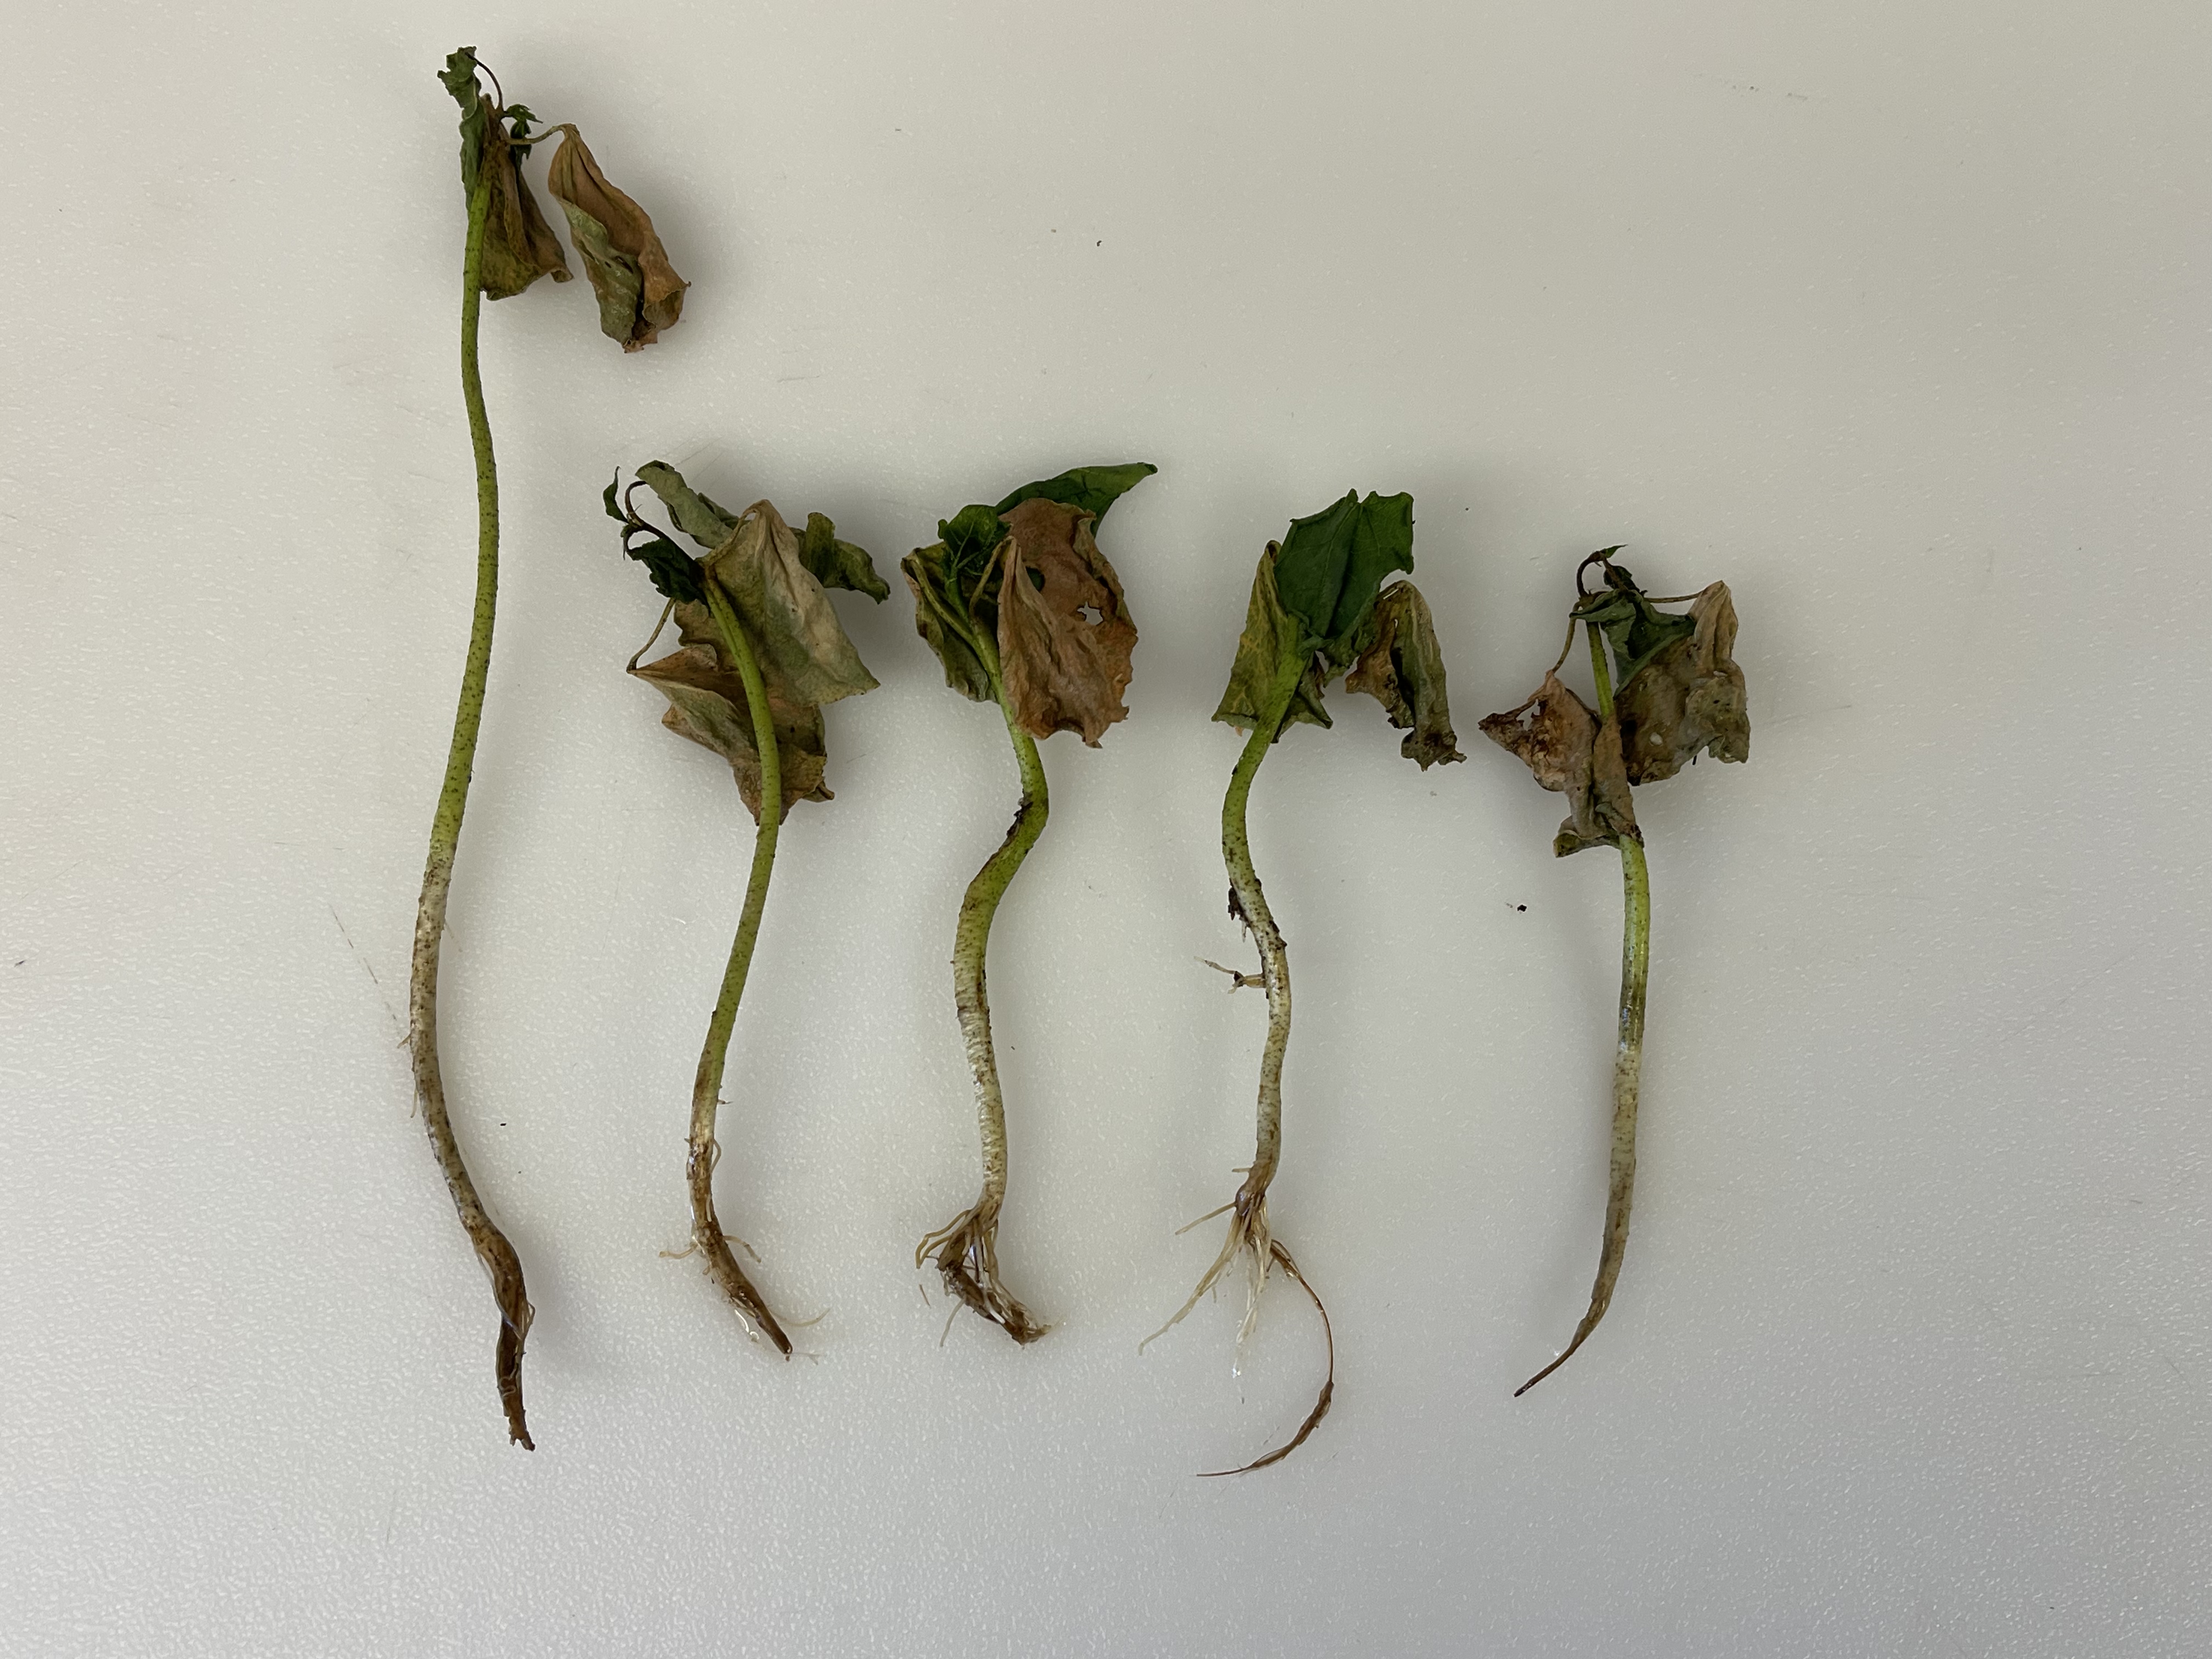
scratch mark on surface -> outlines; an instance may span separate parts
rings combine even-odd
[[[369,960],[353,940],[334,907],[326,899],[326,906],[344,942],[361,964],[378,994],[395,1029],[400,1031],[404,1042],[405,1028]]]

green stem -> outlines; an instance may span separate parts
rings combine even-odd
[[[1518,1397],[1565,1364],[1585,1341],[1607,1311],[1624,1261],[1631,1217],[1636,1169],[1636,1132],[1649,971],[1650,910],[1648,864],[1640,837],[1632,834],[1620,838],[1625,893],[1621,984],[1613,1090],[1613,1103],[1607,1200],[1600,1261],[1587,1310],[1566,1349],[1515,1392]],[[1594,623],[1588,629],[1601,720],[1613,720],[1613,693],[1600,632]]]
[[[789,1357],[793,1345],[736,1260],[714,1208],[712,1182],[720,1157],[716,1122],[727,1053],[758,934],[775,858],[783,808],[779,746],[763,678],[738,617],[711,574],[705,585],[708,602],[725,647],[736,665],[748,702],[761,770],[760,806],[751,868],[738,924],[696,1075],[690,1130],[687,1178],[693,1217],[693,1244],[706,1263],[708,1274],[745,1321],[757,1324],[783,1356]]]
[[[1024,1344],[1047,1333],[999,1280],[994,1235],[1007,1184],[1007,1148],[1004,1103],[992,1040],[986,966],[989,933],[999,903],[1046,825],[1049,805],[1047,781],[1036,744],[1008,708],[995,647],[979,629],[967,635],[986,666],[1018,765],[1023,789],[1016,812],[1001,845],[986,861],[966,889],[959,914],[952,962],[957,1014],[975,1091],[983,1167],[982,1189],[975,1205],[921,1242],[916,1264],[934,1256],[948,1292]]]
[[[495,612],[499,527],[495,464],[478,365],[482,255],[490,200],[490,180],[485,173],[469,196],[461,320],[461,379],[475,460],[479,523],[477,581],[471,629],[447,762],[433,822],[416,925],[409,1003],[410,1061],[427,1133],[465,1230],[489,1276],[501,1323],[495,1352],[495,1378],[513,1441],[534,1450],[527,1429],[520,1376],[524,1345],[532,1315],[517,1253],[487,1212],[455,1139],[443,1089],[437,1045],[437,996],[441,946],[453,873],[483,714]]]

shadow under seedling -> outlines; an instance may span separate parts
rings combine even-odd
[[[483,94],[473,47],[451,53],[439,78],[461,106],[461,169],[467,213],[460,325],[462,384],[475,461],[478,524],[477,577],[471,628],[447,761],[434,817],[415,930],[409,1007],[411,1069],[425,1127],[465,1229],[490,1278],[501,1324],[495,1351],[495,1379],[513,1442],[534,1449],[526,1425],[520,1376],[532,1313],[519,1257],[485,1207],[465,1165],[449,1116],[438,1054],[437,1012],[440,955],[452,879],[483,715],[495,614],[499,546],[499,486],[479,368],[481,301],[519,295],[543,276],[570,281],[566,258],[520,168],[544,133],[530,131],[537,117],[523,105],[506,106],[494,76],[495,96]],[[684,290],[645,213],[602,176],[573,125],[562,125],[563,144],[551,164],[549,186],[561,201],[599,301],[602,331],[635,351],[678,319]]]
[[[1595,552],[1577,568],[1577,601],[1571,611],[1565,643],[1538,690],[1517,708],[1482,720],[1481,731],[1522,759],[1543,788],[1567,794],[1571,811],[1555,836],[1554,854],[1561,858],[1598,844],[1617,848],[1622,859],[1625,903],[1622,979],[1618,1018],[1607,1203],[1598,1268],[1587,1310],[1567,1347],[1516,1391],[1516,1398],[1557,1370],[1582,1346],[1607,1311],[1625,1259],[1636,1171],[1636,1135],[1650,954],[1650,883],[1643,836],[1635,819],[1632,786],[1669,778],[1704,751],[1725,763],[1748,759],[1749,730],[1744,678],[1730,656],[1738,626],[1728,588],[1717,581],[1695,595],[1650,599],[1611,557],[1618,547]],[[1597,705],[1595,712],[1558,678],[1580,624],[1586,629]],[[1583,571],[1599,566],[1607,586],[1595,594],[1583,589]],[[1688,615],[1662,613],[1657,605],[1686,602]]]
[[[1109,726],[1127,717],[1122,701],[1137,637],[1114,569],[1097,547],[1092,532],[1117,498],[1157,469],[1146,463],[1082,468],[1022,487],[992,507],[972,505],[939,526],[941,541],[909,555],[902,566],[916,602],[916,628],[940,659],[950,688],[1000,708],[1018,766],[1023,792],[1006,838],[970,882],[960,908],[952,959],[956,1013],[975,1088],[984,1184],[975,1203],[920,1243],[915,1266],[933,1259],[948,1294],[1025,1345],[1048,1332],[1006,1288],[999,1273],[995,1236],[1007,1184],[1007,1143],[1003,1100],[993,1046],[986,970],[988,937],[997,907],[1046,824],[1049,794],[1036,741],[1068,729],[1095,748]]]
[[[629,660],[629,672],[656,686],[668,699],[665,726],[726,758],[757,826],[753,860],[735,936],[696,1074],[686,1161],[694,1249],[739,1316],[788,1358],[791,1341],[738,1261],[716,1212],[712,1186],[720,1156],[717,1121],[726,1057],[760,927],[782,821],[796,800],[829,801],[823,705],[877,686],[846,635],[824,589],[841,586],[880,602],[890,594],[865,550],[838,539],[827,516],[810,514],[804,532],[794,532],[765,500],[734,514],[687,486],[675,469],[656,461],[639,469],[639,481],[656,492],[680,529],[710,552],[696,559],[641,519],[610,483],[605,510],[623,526],[623,551],[641,562],[666,602],[653,639]],[[672,614],[680,629],[675,653],[638,666]]]
[[[1240,1346],[1253,1329],[1267,1273],[1278,1266],[1311,1297],[1322,1319],[1328,1370],[1313,1408],[1289,1442],[1245,1465],[1212,1474],[1245,1474],[1282,1461],[1312,1435],[1334,1401],[1334,1343],[1326,1308],[1269,1224],[1267,1194],[1281,1160],[1282,1073],[1291,1031],[1291,1000],[1287,944],[1271,915],[1249,849],[1246,806],[1257,769],[1291,723],[1333,724],[1322,705],[1327,685],[1342,673],[1347,689],[1376,696],[1394,726],[1407,731],[1401,752],[1422,767],[1462,760],[1450,725],[1443,665],[1428,605],[1410,581],[1377,591],[1390,573],[1412,570],[1413,498],[1351,493],[1321,513],[1293,521],[1283,542],[1268,544],[1259,562],[1227,690],[1213,718],[1249,732],[1223,800],[1222,832],[1231,915],[1255,940],[1261,966],[1257,975],[1230,970],[1236,989],[1257,981],[1266,991],[1269,1024],[1260,1066],[1255,1157],[1233,1200],[1209,1215],[1231,1215],[1224,1246],[1185,1304],[1147,1344],[1182,1321],[1242,1258],[1247,1267],[1247,1306],[1237,1340]]]

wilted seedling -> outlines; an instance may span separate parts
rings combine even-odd
[[[1442,662],[1427,604],[1409,581],[1377,592],[1389,573],[1412,570],[1413,498],[1351,493],[1321,513],[1294,521],[1281,544],[1269,543],[1259,562],[1227,690],[1213,718],[1249,732],[1223,802],[1223,852],[1230,881],[1229,913],[1254,939],[1260,959],[1258,975],[1232,972],[1235,989],[1257,983],[1265,989],[1270,1018],[1259,1073],[1256,1152],[1233,1200],[1212,1213],[1231,1215],[1222,1249],[1180,1310],[1147,1343],[1182,1321],[1242,1258],[1247,1269],[1247,1304],[1237,1341],[1249,1335],[1268,1272],[1278,1266],[1314,1299],[1329,1347],[1327,1378],[1308,1417],[1288,1443],[1239,1468],[1212,1473],[1241,1474],[1280,1461],[1304,1443],[1326,1415],[1333,1399],[1334,1351],[1326,1309],[1269,1224],[1267,1194],[1280,1161],[1283,1070],[1292,1017],[1287,945],[1269,910],[1249,851],[1246,808],[1254,780],[1270,748],[1295,721],[1330,726],[1322,702],[1328,683],[1345,673],[1346,688],[1376,696],[1393,726],[1407,732],[1401,752],[1423,768],[1462,759],[1450,724]]]
[[[1522,758],[1544,788],[1566,794],[1571,811],[1555,836],[1554,852],[1562,857],[1598,844],[1618,848],[1624,865],[1625,923],[1607,1201],[1600,1262],[1587,1311],[1565,1350],[1516,1391],[1522,1394],[1561,1366],[1584,1343],[1607,1311],[1621,1270],[1630,1221],[1636,1164],[1636,1130],[1650,953],[1650,885],[1642,833],[1636,823],[1631,786],[1669,778],[1703,752],[1727,763],[1747,759],[1749,734],[1744,678],[1730,655],[1738,626],[1728,588],[1717,581],[1694,595],[1654,600],[1643,593],[1608,548],[1582,562],[1565,647],[1538,690],[1519,707],[1481,720],[1483,732]],[[1558,678],[1579,623],[1586,628],[1597,704],[1595,713]],[[1581,572],[1598,565],[1607,585],[1595,595],[1583,590]],[[1657,605],[1687,602],[1688,615],[1666,614]]]
[[[461,319],[461,379],[475,460],[478,516],[477,586],[460,696],[429,842],[415,933],[410,997],[410,1045],[414,1078],[428,1136],[465,1230],[490,1278],[501,1320],[495,1374],[513,1440],[529,1449],[520,1370],[532,1312],[517,1253],[486,1211],[459,1149],[443,1091],[437,1046],[438,970],[451,881],[482,719],[495,611],[499,537],[497,474],[477,360],[481,301],[520,295],[543,276],[570,280],[565,256],[520,171],[520,163],[544,135],[530,131],[537,117],[522,105],[506,106],[495,76],[489,97],[480,85],[473,47],[451,53],[439,78],[461,106],[461,171],[467,210]],[[648,323],[605,330],[633,350],[676,319],[684,286],[666,264],[643,213],[600,178],[571,126],[554,164],[556,196],[567,173],[597,181],[598,195],[576,191],[579,205],[565,204],[601,297],[603,325],[611,315],[600,266],[602,252],[584,233],[588,215],[617,200],[628,212],[606,237],[620,246],[647,244],[659,263],[643,289],[656,296]]]
[[[1115,571],[1097,547],[1092,531],[1116,499],[1156,468],[1134,463],[1082,468],[1021,488],[993,507],[973,505],[939,525],[940,543],[910,554],[902,567],[916,601],[916,627],[939,658],[951,688],[1000,708],[1018,765],[1023,793],[1006,838],[969,883],[958,915],[953,958],[956,1011],[976,1093],[984,1172],[976,1203],[921,1243],[915,1265],[934,1259],[948,1293],[1024,1345],[1046,1333],[1002,1283],[994,1244],[1007,1182],[1007,1145],[1002,1095],[993,1048],[986,977],[988,937],[997,907],[1048,820],[1048,791],[1036,741],[1068,729],[1094,748],[1109,726],[1127,717],[1123,702],[1136,637]]]
[[[791,1342],[736,1259],[715,1209],[712,1185],[720,1155],[716,1121],[728,1048],[758,933],[782,819],[798,799],[827,801],[823,705],[877,686],[847,637],[824,590],[840,586],[882,602],[890,593],[865,550],[837,538],[828,517],[811,514],[802,533],[793,531],[765,500],[736,514],[690,489],[674,468],[656,461],[639,469],[638,481],[654,490],[684,532],[710,551],[696,559],[641,519],[610,483],[605,510],[622,524],[624,551],[641,563],[666,602],[654,641],[672,614],[678,626],[678,649],[641,668],[637,664],[653,640],[632,658],[628,671],[655,685],[668,699],[665,726],[725,757],[757,824],[754,854],[740,918],[696,1074],[686,1164],[694,1249],[739,1316],[788,1358]]]

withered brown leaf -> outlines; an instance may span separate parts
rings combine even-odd
[[[1554,841],[1555,855],[1565,856],[1592,845],[1614,845],[1623,836],[1640,840],[1621,747],[1618,717],[1600,722],[1595,713],[1553,672],[1549,673],[1537,692],[1515,709],[1486,717],[1479,725],[1485,734],[1523,760],[1543,789],[1567,793],[1571,809]]]
[[[1401,753],[1426,770],[1431,764],[1463,761],[1451,724],[1446,694],[1445,673],[1430,610],[1422,594],[1408,581],[1385,589],[1375,605],[1365,642],[1345,682],[1347,690],[1369,694],[1382,704],[1391,726],[1409,732],[1401,744]]]
[[[678,650],[641,667],[633,662],[628,672],[659,687],[670,702],[662,720],[670,730],[713,750],[728,761],[745,805],[757,823],[761,815],[763,773],[747,693],[735,664],[728,658],[708,605],[684,603],[672,607],[681,641]],[[785,817],[798,799],[832,799],[825,781],[826,747],[823,720],[819,706],[779,694],[778,682],[763,672],[778,748]]]
[[[563,207],[598,300],[602,331],[629,351],[639,350],[679,319],[686,283],[673,270],[649,217],[631,198],[607,180],[573,124],[562,125],[562,143],[549,167],[548,188]]]
[[[551,275],[557,283],[573,279],[562,250],[520,171],[515,147],[510,141],[502,112],[495,112],[484,125],[481,165],[489,181],[489,200],[481,251],[479,284],[484,295],[495,301],[520,294],[542,276]]]
[[[1744,675],[1730,658],[1738,623],[1727,586],[1717,581],[1694,597],[1688,615],[1695,631],[1668,645],[1636,672],[1615,697],[1627,779],[1637,785],[1670,777],[1705,751],[1722,762],[1744,762],[1748,757],[1749,727]]]
[[[1002,516],[1009,532],[998,554],[1005,564],[999,604],[998,644],[1008,708],[1023,729],[1039,738],[1063,730],[1076,731],[1088,746],[1097,746],[1108,726],[1128,716],[1121,698],[1132,676],[1132,653],[1139,635],[1126,611],[1119,580],[1091,534],[1094,515],[1040,496],[1022,501]]]

